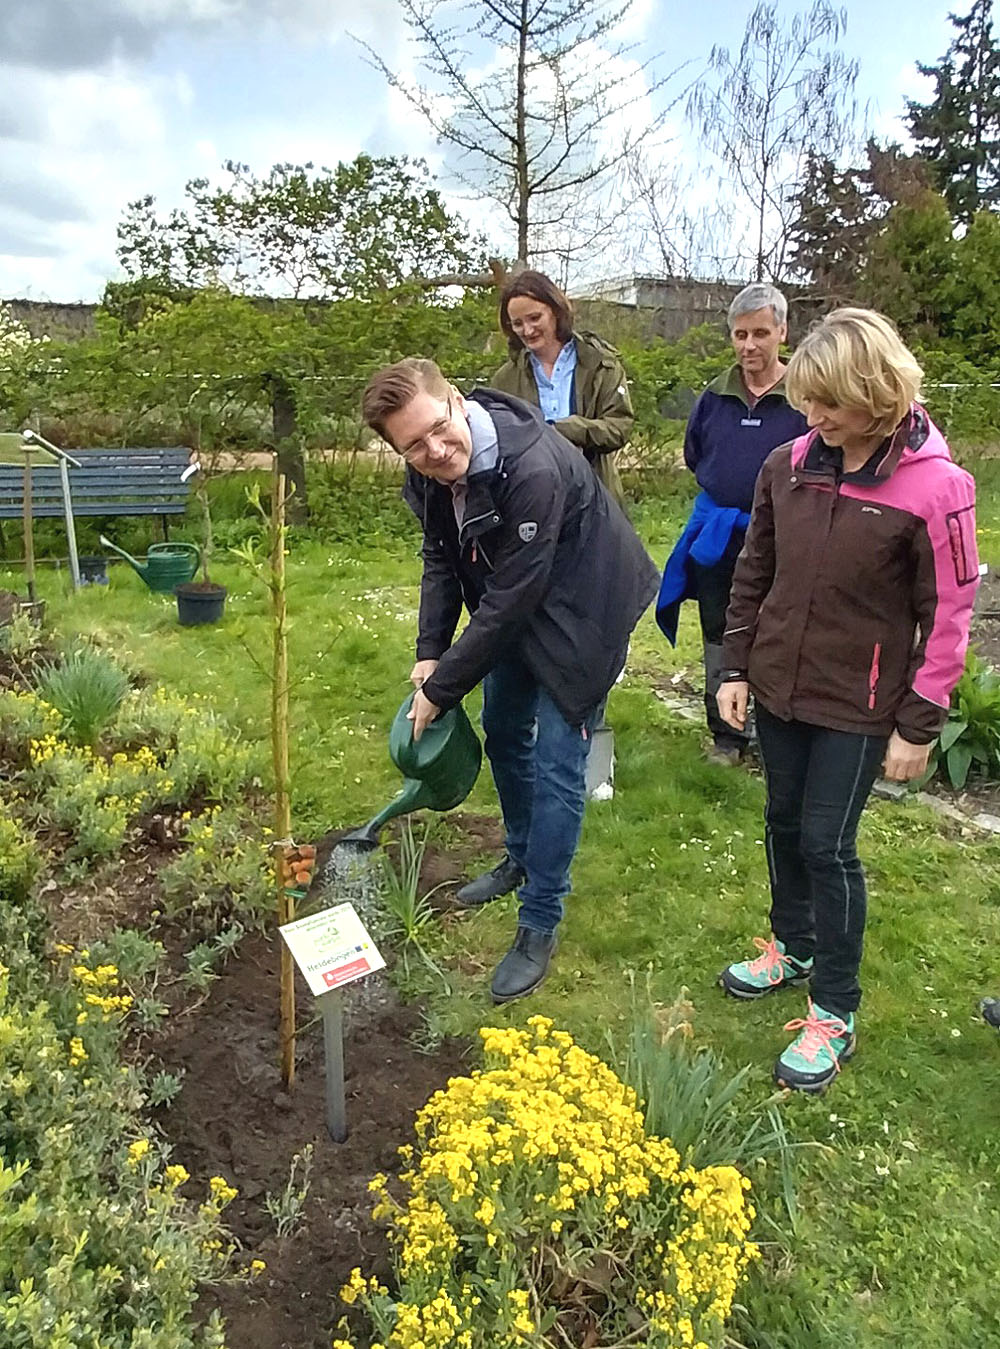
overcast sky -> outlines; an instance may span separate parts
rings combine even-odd
[[[398,69],[411,60],[395,0],[19,0],[0,0],[0,165],[0,297],[94,301],[117,271],[115,227],[127,202],[151,192],[162,209],[181,203],[184,182],[193,177],[216,175],[225,159],[241,160],[262,173],[278,161],[332,163],[363,151],[422,155],[436,168],[441,154],[418,119],[367,63],[350,33],[370,42]],[[862,63],[858,94],[870,104],[874,131],[899,138],[904,95],[925,97],[929,89],[913,63],[936,61],[950,42],[949,0],[909,0],[903,17],[899,0],[848,0],[848,31],[842,50]],[[751,0],[636,0],[628,36],[665,71],[687,61],[687,74],[702,67],[714,42],[738,46]],[[790,15],[800,6],[779,0]]]

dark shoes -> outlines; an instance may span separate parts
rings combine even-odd
[[[494,1004],[506,1003],[530,994],[538,988],[546,976],[551,957],[556,947],[557,939],[555,934],[546,934],[524,927],[518,927],[514,944],[501,961],[494,973],[491,985],[491,993]]]
[[[498,865],[460,888],[455,895],[456,902],[461,906],[470,907],[479,906],[516,890],[525,880],[525,872],[506,854]]]
[[[980,1005],[982,1015],[985,1021],[990,1025],[1000,1030],[1000,998],[988,998],[983,999]]]

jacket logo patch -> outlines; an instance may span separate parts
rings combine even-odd
[[[536,522],[530,521],[521,523],[518,527],[518,535],[524,543],[528,543],[532,541],[537,534],[538,526]]]
[[[861,508],[862,513],[869,513],[881,516],[883,511],[873,506],[866,505]]]

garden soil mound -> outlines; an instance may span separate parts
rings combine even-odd
[[[418,1052],[413,1042],[420,1025],[420,1009],[400,1004],[383,973],[347,990],[345,1026],[348,1141],[334,1145],[325,1129],[322,1030],[318,1021],[306,1026],[313,1001],[301,983],[298,992],[299,1021],[305,1027],[298,1043],[298,1077],[291,1092],[282,1091],[278,1067],[278,953],[275,940],[247,938],[199,1008],[175,1018],[156,1052],[166,1070],[184,1074],[183,1088],[159,1121],[173,1148],[173,1158],[192,1173],[186,1192],[199,1195],[212,1175],[222,1175],[240,1190],[225,1216],[241,1247],[238,1264],[264,1259],[267,1269],[252,1281],[212,1288],[202,1298],[205,1313],[217,1305],[226,1317],[228,1349],[329,1349],[331,1333],[342,1310],[336,1294],[354,1266],[385,1275],[389,1262],[383,1230],[371,1221],[367,1183],[376,1172],[398,1170],[397,1148],[412,1138],[413,1115],[449,1077],[469,1070],[462,1043],[448,1042],[431,1053]],[[314,1148],[311,1184],[300,1228],[280,1242],[264,1199],[285,1189],[292,1157],[311,1142]]]

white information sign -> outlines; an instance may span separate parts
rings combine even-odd
[[[318,995],[343,986],[384,967],[385,963],[352,904],[346,902],[280,927],[281,935],[313,994]]]

